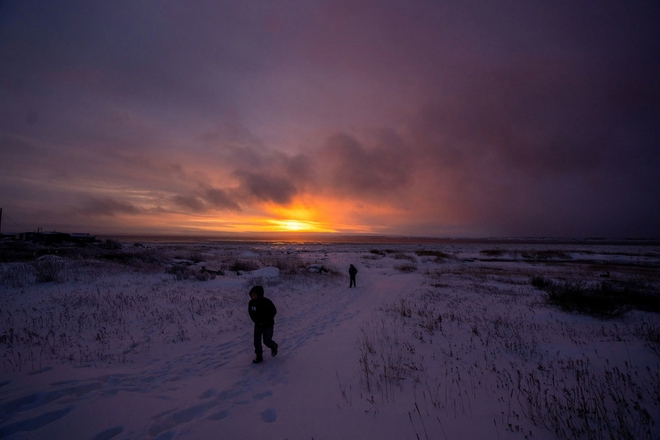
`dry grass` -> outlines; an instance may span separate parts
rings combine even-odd
[[[552,431],[561,439],[652,439],[660,436],[660,365],[629,361],[629,355],[618,356],[613,352],[587,351],[594,340],[614,346],[644,344],[657,355],[660,344],[660,320],[651,314],[630,321],[612,320],[576,320],[560,316],[553,319],[535,319],[535,315],[549,313],[542,299],[529,283],[532,278],[538,286],[548,286],[547,272],[559,279],[600,281],[598,270],[582,269],[576,271],[563,265],[538,267],[503,267],[464,265],[428,272],[426,286],[403,293],[400,299],[383,307],[382,316],[365,322],[358,337],[359,363],[362,383],[377,411],[378,406],[408,398],[410,422],[418,438],[442,438],[446,436],[440,421],[442,417],[470,419],[477,407],[486,401],[502,410],[492,421],[496,430],[520,434],[522,438],[533,438],[539,427]],[[444,374],[436,375],[437,368],[430,368],[429,362],[445,365]],[[553,349],[558,344],[565,348],[561,352]],[[581,356],[570,355],[575,351],[585,353]]]
[[[415,264],[406,263],[408,264],[395,265],[392,267],[396,270],[406,273],[416,272],[418,270],[418,266]]]
[[[245,308],[247,289],[253,285],[278,286],[294,291],[303,288],[316,290],[342,276],[333,266],[326,266],[327,271],[322,275],[309,273],[300,257],[293,255],[256,252],[251,255],[236,254],[230,251],[215,252],[178,246],[124,247],[119,249],[112,244],[92,258],[67,258],[49,255],[27,262],[7,263],[0,265],[0,284],[14,290],[3,290],[5,305],[0,310],[0,344],[4,344],[3,366],[7,370],[40,369],[43,362],[54,359],[85,365],[113,362],[127,362],[136,354],[149,349],[153,343],[167,343],[212,337],[220,331],[230,330],[247,325],[247,314],[234,314],[235,310]],[[244,275],[245,285],[216,291],[205,282],[225,275],[221,268],[252,270],[264,267],[279,267],[280,277],[264,278]],[[40,301],[22,301],[20,293],[15,287],[40,297]]]
[[[531,284],[536,287],[547,292],[547,299],[549,303],[560,308],[565,311],[587,314],[603,318],[610,318],[620,316],[631,310],[640,310],[658,313],[660,309],[660,292],[654,284],[639,280],[611,280],[595,283],[582,280],[572,281],[554,282],[542,276],[531,277]]]

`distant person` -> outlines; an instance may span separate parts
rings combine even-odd
[[[350,279],[349,288],[354,287],[356,287],[356,275],[358,271],[354,266],[353,264],[350,264],[349,273]]]
[[[254,345],[256,356],[252,363],[261,363],[263,360],[262,336],[264,345],[271,349],[271,354],[274,358],[278,352],[278,344],[272,340],[274,325],[274,317],[277,312],[276,308],[272,301],[264,297],[264,290],[262,286],[254,286],[249,293],[251,299],[248,305],[249,316],[254,323]]]

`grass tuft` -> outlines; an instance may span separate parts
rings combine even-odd
[[[565,311],[585,314],[602,318],[612,318],[620,316],[632,309],[660,313],[660,295],[651,285],[635,281],[606,281],[596,284],[589,284],[584,281],[567,281],[556,283],[539,276],[530,278],[532,285],[547,292],[547,302]]]
[[[237,260],[230,266],[229,270],[237,272],[240,271],[251,271],[259,269],[261,266],[257,262],[250,260]]]
[[[415,251],[416,255],[420,257],[435,257],[435,261],[438,262],[443,261],[451,257],[450,256],[450,255],[446,253],[441,251],[423,250],[419,250]]]
[[[418,269],[417,265],[413,264],[410,264],[406,263],[408,264],[396,265],[395,264],[394,269],[398,270],[405,273],[409,273],[417,271]]]
[[[33,262],[32,264],[36,277],[37,282],[43,283],[48,282],[60,282],[64,281],[64,277],[63,270],[65,266],[64,261],[59,257],[47,255]]]
[[[530,280],[532,285],[537,288],[541,290],[543,290],[552,285],[552,281],[542,276],[532,276]]]

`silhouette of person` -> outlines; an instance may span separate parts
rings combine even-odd
[[[249,316],[254,323],[254,345],[256,357],[252,362],[259,363],[263,361],[263,350],[261,340],[263,336],[263,344],[271,349],[271,354],[274,358],[278,352],[278,344],[272,340],[274,325],[274,317],[277,312],[275,305],[269,299],[264,297],[264,290],[262,286],[253,286],[249,293],[251,299],[248,305]]]
[[[356,287],[356,275],[358,271],[354,266],[355,265],[351,264],[349,269],[349,273],[350,279],[349,288],[354,287]]]

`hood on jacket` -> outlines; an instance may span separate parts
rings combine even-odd
[[[256,293],[257,295],[257,297],[264,297],[264,289],[262,286],[258,285],[253,287],[252,287],[249,293],[250,297],[252,294],[252,293]]]

